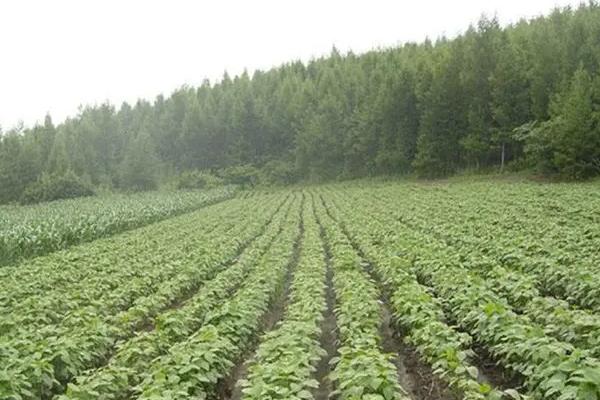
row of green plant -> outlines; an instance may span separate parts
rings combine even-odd
[[[380,191],[375,196],[385,204],[394,204],[408,211],[401,217],[405,223],[427,233],[431,233],[451,246],[455,246],[465,252],[492,257],[497,263],[533,276],[540,291],[565,300],[574,305],[596,311],[600,310],[600,280],[597,266],[600,259],[597,250],[600,246],[600,235],[597,229],[598,217],[595,210],[600,204],[590,195],[596,192],[593,186],[586,190],[561,186],[548,188],[523,184],[514,186],[502,185],[499,189],[490,183],[457,188],[402,190],[403,185],[391,186]],[[427,220],[422,219],[422,215],[427,215]]]
[[[208,313],[201,328],[186,340],[171,347],[167,353],[153,360],[140,377],[142,382],[135,389],[139,399],[187,399],[194,398],[203,399],[215,397],[218,384],[228,376],[236,362],[240,362],[244,353],[259,334],[263,324],[262,320],[269,311],[271,304],[282,292],[289,269],[293,267],[294,243],[300,239],[300,213],[296,213],[294,220],[286,223],[286,228],[256,265],[256,272],[246,280],[245,285],[232,297],[218,307]]]
[[[555,256],[549,255],[545,249],[535,249],[542,240],[534,239],[526,232],[518,233],[519,229],[509,231],[514,235],[513,241],[520,241],[520,246],[531,245],[534,251],[522,250],[518,246],[510,244],[498,244],[493,238],[500,235],[490,233],[488,240],[483,241],[471,238],[457,232],[449,242],[465,251],[469,250],[474,253],[482,252],[490,255],[494,258],[495,264],[500,264],[509,269],[518,270],[534,279],[536,286],[539,291],[567,301],[574,306],[587,308],[594,312],[600,311],[600,280],[598,276],[597,257],[591,250],[581,252],[574,246],[567,244],[564,249]],[[581,241],[586,233],[576,233],[571,235],[573,242]],[[594,228],[590,227],[589,231],[594,232]],[[539,221],[540,225],[544,226],[543,222]],[[566,233],[562,238],[567,238]]]
[[[183,268],[193,266],[208,259],[209,254],[219,254],[220,249],[228,248],[231,254],[237,242],[234,236],[225,241],[217,241],[214,253],[208,253],[198,245],[230,232],[241,232],[245,227],[238,224],[236,212],[250,213],[253,205],[238,201],[232,208],[222,207],[175,219],[128,233],[124,236],[101,240],[21,264],[14,275],[5,277],[3,289],[2,310],[12,318],[4,319],[3,328],[5,336],[13,328],[35,330],[43,326],[63,322],[64,314],[79,310],[102,316],[133,306],[135,301],[145,293],[150,293],[158,289],[163,283],[176,278]],[[202,230],[197,228],[197,224],[203,224]],[[172,227],[176,233],[169,232]]]
[[[353,213],[349,210],[356,206],[351,202],[345,204],[334,194],[326,193],[328,211],[342,227],[372,266],[375,274],[386,292],[395,325],[406,343],[414,347],[422,359],[430,365],[433,371],[464,399],[499,399],[506,395],[521,398],[515,390],[509,390],[503,394],[482,380],[479,370],[474,364],[475,354],[471,348],[472,338],[468,334],[458,331],[447,323],[441,304],[425,287],[419,284],[416,278],[410,271],[410,262],[398,255],[394,244],[395,236],[394,232],[390,232],[387,224],[373,217],[377,209],[369,209],[369,213]],[[338,208],[338,204],[347,206],[342,210]]]
[[[593,356],[598,357],[600,353],[600,318],[595,314],[586,310],[575,308],[565,300],[543,295],[538,288],[538,283],[534,276],[525,274],[521,271],[508,269],[487,260],[482,256],[475,260],[467,259],[462,263],[473,272],[484,278],[489,290],[506,299],[517,312],[525,315],[544,328],[545,333],[558,339],[572,344],[579,348],[590,350]]]
[[[242,386],[243,399],[248,400],[281,399],[289,400],[314,399],[313,391],[320,384],[315,379],[316,366],[325,353],[319,341],[326,304],[325,294],[326,290],[326,271],[325,254],[311,202],[307,202],[304,218],[304,234],[300,256],[289,296],[289,304],[282,321],[276,328],[263,336],[255,356],[248,369],[248,378],[238,383]]]
[[[203,190],[201,191],[153,192],[130,195],[113,195],[69,200],[29,206],[9,206],[0,208],[0,265],[10,264],[22,259],[42,255],[74,245],[142,226],[176,215],[194,210],[233,197],[235,192],[232,186]]]
[[[117,350],[105,366],[82,374],[69,384],[65,395],[59,398],[84,400],[99,396],[112,399],[127,399],[133,395],[133,389],[138,385],[143,374],[149,364],[156,358],[168,352],[169,348],[182,341],[202,327],[206,316],[237,291],[254,274],[263,272],[255,268],[257,264],[276,238],[285,229],[292,229],[297,213],[298,201],[286,205],[286,210],[278,213],[262,235],[244,251],[233,265],[219,273],[214,280],[208,282],[192,297],[181,306],[162,313],[154,319],[151,330],[142,332],[118,346]]]
[[[575,279],[563,277],[569,267],[557,266],[538,267],[535,273],[526,273],[522,270],[503,265],[493,257],[486,254],[488,247],[482,248],[470,245],[467,240],[455,239],[447,239],[448,234],[443,235],[433,232],[432,240],[440,240],[442,245],[448,245],[447,251],[454,253],[461,259],[464,266],[485,278],[490,290],[507,299],[510,305],[517,311],[525,314],[533,320],[543,326],[546,333],[559,339],[573,344],[578,347],[591,350],[594,356],[600,355],[600,318],[591,312],[574,308],[566,301],[550,297],[544,296],[542,290],[552,293],[546,282],[553,279],[561,284]],[[408,225],[422,232],[432,232],[432,227],[431,221],[412,217]],[[404,218],[403,213],[394,208],[389,208],[389,215],[393,218]],[[588,296],[593,296],[596,290],[581,296],[572,296],[581,300],[572,299],[576,303],[580,303]],[[576,269],[571,274],[581,279],[581,269]],[[587,286],[576,279],[580,291]],[[571,294],[580,293],[575,290],[570,290]],[[589,269],[585,274],[590,275]],[[458,234],[459,238],[465,236]]]
[[[534,398],[547,399],[569,399],[584,398],[588,395],[600,394],[599,381],[595,380],[595,376],[600,370],[600,364],[594,359],[570,345],[547,336],[542,328],[533,323],[529,318],[516,314],[504,299],[496,295],[490,290],[485,280],[470,273],[468,269],[462,266],[460,256],[446,251],[447,247],[425,235],[398,222],[388,217],[386,220],[396,236],[395,245],[408,261],[412,261],[412,267],[421,278],[433,287],[437,295],[441,298],[446,309],[461,327],[473,335],[501,364],[525,377],[529,392]]]
[[[526,274],[516,269],[510,269],[499,265],[483,255],[473,256],[463,255],[463,265],[468,268],[474,273],[484,278],[489,290],[506,299],[517,312],[525,315],[544,328],[545,333],[558,339],[572,344],[579,348],[589,350],[594,357],[600,356],[600,317],[589,311],[575,308],[567,301],[544,295],[538,288],[540,286],[535,276]]]
[[[329,376],[336,389],[330,395],[341,400],[362,399],[407,399],[408,397],[404,390],[399,384],[397,370],[392,361],[392,355],[383,352],[381,348],[381,338],[379,330],[382,320],[379,291],[362,268],[363,261],[352,247],[351,243],[325,211],[322,204],[317,202],[315,207],[318,219],[323,231],[333,271],[333,284],[336,300],[334,311],[338,328],[339,346],[337,350],[339,355],[330,361],[335,366]]]
[[[517,261],[513,258],[505,258],[505,265],[513,268],[517,268],[535,277],[539,283],[541,290],[556,297],[565,299],[570,303],[577,306],[589,309],[596,313],[600,312],[600,276],[597,268],[582,268],[577,265],[568,266],[553,262],[548,262],[544,260],[540,260],[537,262],[530,260]]]
[[[600,363],[586,352],[546,335],[542,327],[534,323],[526,316],[515,313],[506,300],[490,290],[487,282],[464,267],[461,255],[447,251],[448,247],[415,229],[408,227],[396,218],[387,215],[381,220],[387,222],[389,231],[394,233],[396,252],[411,263],[411,267],[420,279],[432,287],[451,317],[489,351],[492,356],[505,367],[525,377],[529,393],[535,398],[568,400],[600,395]],[[393,203],[386,206],[379,205],[380,210],[387,210]],[[378,214],[370,210],[369,215],[376,219]]]
[[[11,318],[3,319],[2,330],[6,336],[14,330],[35,330],[47,325],[63,323],[64,316],[93,305],[100,316],[131,306],[136,299],[146,291],[157,290],[161,283],[174,277],[181,267],[178,262],[173,262],[161,256],[160,261],[150,247],[162,249],[165,256],[183,255],[183,249],[177,245],[191,244],[195,238],[188,236],[187,240],[175,234],[171,240],[163,240],[158,244],[149,241],[147,246],[142,245],[133,247],[127,242],[119,241],[116,245],[113,240],[103,240],[69,250],[74,259],[65,261],[58,253],[37,259],[36,264],[43,268],[33,268],[29,262],[22,264],[23,269],[28,269],[30,273],[44,272],[33,276],[28,280],[23,280],[24,274],[19,274],[21,279],[11,281],[4,279],[6,295],[2,300],[2,311]],[[225,218],[214,221],[221,224],[223,231],[210,226],[202,236],[208,238],[211,233],[219,234],[233,228],[233,221],[227,222]],[[120,257],[112,262],[94,262],[93,257],[102,252],[111,250],[119,252]],[[141,264],[155,260],[154,264],[162,263],[162,267],[138,268],[122,268],[128,263]],[[155,229],[145,229],[143,236],[150,238]],[[82,269],[80,260],[91,261]],[[181,229],[185,232],[191,233],[191,229]]]
[[[453,253],[462,260],[462,264],[473,272],[485,278],[490,290],[505,298],[511,306],[520,313],[524,313],[534,321],[544,327],[544,331],[549,335],[573,344],[580,348],[591,350],[594,356],[600,355],[600,318],[591,312],[574,308],[567,301],[543,295],[539,288],[547,288],[536,279],[543,273],[533,274],[528,274],[518,269],[508,268],[485,253],[488,248],[471,247],[468,242],[457,239],[446,239],[447,235],[439,235],[432,231],[430,219],[413,217],[409,219],[408,225],[421,231],[429,233],[433,236],[431,240],[438,240],[442,246],[447,245],[446,251]],[[565,271],[560,267],[548,267],[543,270],[545,277],[553,276],[559,271]],[[389,217],[399,219],[404,218],[403,213],[395,208],[388,208]]]
[[[595,227],[600,219],[596,211],[600,206],[598,186],[591,184],[564,184],[542,185],[529,182],[503,182],[498,180],[492,181],[453,182],[449,184],[429,185],[386,184],[378,187],[373,196],[385,201],[392,201],[410,211],[403,216],[407,222],[416,221],[423,213],[429,213],[431,224],[427,225],[428,230],[451,243],[475,245],[498,257],[505,256],[507,247],[518,256],[543,258],[564,264],[594,265],[593,259],[598,259],[596,250],[600,244],[600,238]]]
[[[175,242],[154,243],[154,250],[141,256],[136,248],[131,249],[134,257],[122,257],[121,269],[138,270],[141,278],[131,280],[126,275],[116,290],[110,291],[108,295],[63,315],[64,321],[37,329],[22,329],[15,334],[2,337],[2,348],[7,357],[3,361],[6,389],[9,395],[25,398],[46,398],[63,390],[66,383],[85,370],[102,364],[113,350],[117,341],[130,337],[145,326],[154,316],[192,293],[213,277],[238,255],[241,246],[261,233],[276,203],[276,198],[271,198],[257,213],[255,207],[238,208],[238,213],[229,213],[228,218],[234,223],[224,224],[224,229],[205,235],[193,219],[186,222],[198,232],[178,247]],[[173,270],[173,278],[152,282],[147,271]],[[166,221],[162,229],[169,230],[171,221]],[[153,240],[142,234],[137,239],[143,240]],[[78,294],[85,299],[85,288]],[[85,264],[79,263],[79,268],[85,268]],[[95,250],[91,243],[91,252]]]
[[[533,323],[528,317],[516,314],[504,300],[491,292],[483,279],[471,275],[463,268],[456,267],[452,261],[441,262],[438,254],[434,262],[416,262],[420,273],[428,278],[438,294],[445,300],[447,309],[462,327],[467,330],[489,349],[490,354],[506,367],[526,377],[526,383],[530,392],[535,398],[546,399],[577,399],[600,395],[600,363],[595,359],[590,357],[583,351],[578,350],[571,345],[548,336],[540,326]]]

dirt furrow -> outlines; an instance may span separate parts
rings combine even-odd
[[[318,363],[315,375],[315,379],[320,383],[314,394],[315,400],[328,400],[330,394],[333,390],[333,384],[328,376],[331,371],[330,360],[337,355],[337,329],[336,318],[334,313],[335,299],[335,293],[333,287],[333,271],[331,265],[330,255],[328,249],[326,252],[326,268],[327,266],[326,279],[327,284],[326,291],[326,300],[327,306],[321,328],[322,331],[320,339],[321,347],[326,351],[326,355]],[[324,234],[321,227],[321,238],[327,247],[327,243],[322,239]]]
[[[303,219],[305,198],[303,193],[302,195],[299,233],[294,244],[293,254],[287,267],[286,275],[282,286],[271,301],[271,305],[268,312],[263,317],[261,323],[263,333],[273,330],[277,324],[283,317],[286,306],[294,271],[297,266],[299,261],[304,231]],[[241,380],[245,379],[248,373],[248,368],[251,361],[254,357],[260,341],[262,334],[257,336],[255,341],[236,364],[228,376],[218,383],[217,396],[219,400],[238,400],[242,398],[241,388],[237,383]]]
[[[319,195],[320,199],[328,216],[339,225],[341,230],[351,243],[353,248],[363,261],[363,266],[370,276],[380,289],[381,295],[381,303],[382,323],[380,329],[380,334],[382,338],[382,350],[392,355],[392,361],[397,369],[399,383],[412,399],[417,400],[456,400],[460,398],[439,377],[434,374],[431,366],[422,361],[418,353],[412,346],[405,344],[399,329],[393,326],[392,314],[389,308],[389,294],[373,267],[367,260],[364,254],[343,225],[332,214],[322,195]]]

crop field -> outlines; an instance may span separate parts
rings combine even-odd
[[[172,216],[193,210],[232,197],[234,189],[227,187],[199,192],[195,191],[172,193],[149,192],[132,195],[114,195],[96,198],[96,197],[48,203],[44,205],[24,206],[0,206],[0,265],[14,262],[24,258],[45,254],[79,243],[85,242],[157,221]]]
[[[33,259],[24,247],[18,261],[0,268],[0,399],[120,400],[133,399],[363,399],[367,400],[478,399],[600,399],[600,186],[596,184],[545,184],[505,181],[472,181],[432,183],[369,181],[246,192],[206,192],[200,205],[158,218],[144,216],[144,206],[133,210],[128,218],[145,222],[92,235],[83,242],[69,239],[69,245],[54,245]],[[44,227],[24,229],[21,220],[2,216],[1,236],[12,229],[28,240]],[[53,219],[58,226],[77,225],[77,217],[68,212]],[[84,212],[87,229],[94,230],[93,205]],[[1,208],[0,213],[33,212]],[[114,210],[123,209],[122,202],[115,200]]]

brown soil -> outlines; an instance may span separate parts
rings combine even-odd
[[[380,330],[382,341],[382,347],[385,352],[393,355],[392,361],[395,365],[397,369],[399,383],[412,400],[457,400],[461,398],[442,380],[438,376],[434,374],[432,368],[425,362],[421,360],[416,350],[411,346],[404,343],[393,326],[391,313],[387,305],[387,298],[383,295],[382,304],[382,324]],[[376,276],[370,271],[373,277]]]
[[[399,383],[411,399],[416,400],[456,400],[461,399],[447,384],[434,374],[431,367],[420,359],[417,352],[412,346],[406,345],[398,335],[392,325],[391,313],[387,305],[388,301],[387,293],[383,289],[382,294],[382,323],[380,329],[383,351],[392,355],[392,361],[397,369]],[[321,195],[321,200],[329,216],[340,225],[341,229],[351,242],[353,247],[362,259],[366,260],[365,255],[348,234],[345,227],[330,214],[329,209]],[[362,265],[376,283],[382,288],[380,280],[370,263],[364,261]]]
[[[302,222],[304,198],[303,196],[301,207],[300,231],[298,236],[295,241],[292,256],[287,266],[286,275],[282,286],[271,300],[269,309],[262,318],[261,323],[261,331],[264,333],[273,330],[278,322],[281,321],[285,313],[286,306],[294,271],[298,264],[300,256],[302,240],[304,233],[304,226]],[[247,377],[249,366],[253,359],[259,344],[261,335],[257,335],[256,340],[244,354],[227,377],[221,379],[217,385],[217,398],[220,400],[239,400],[242,396],[241,388],[237,383]]]
[[[408,372],[410,370],[410,376],[413,383],[411,398],[415,400],[459,400],[461,397],[450,389],[447,384],[434,374],[430,366],[419,358],[418,353],[412,346],[403,344],[398,350],[400,359],[401,358]]]
[[[318,362],[315,378],[319,383],[319,387],[314,392],[315,400],[328,400],[330,394],[333,390],[333,384],[328,376],[331,371],[330,360],[337,355],[337,329],[336,318],[334,313],[335,297],[332,280],[333,276],[329,255],[327,255],[327,270],[326,279],[327,283],[326,296],[327,307],[325,311],[320,340],[321,347],[326,351],[326,355]]]
[[[483,381],[501,390],[512,389],[518,389],[523,385],[524,381],[523,377],[513,373],[495,362],[490,354],[482,345],[474,344],[472,348],[476,352],[476,357],[473,361],[474,365],[478,368]]]

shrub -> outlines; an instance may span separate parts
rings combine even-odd
[[[241,165],[237,166],[233,166],[229,167],[219,170],[218,174],[223,180],[227,184],[232,184],[246,186],[253,186],[257,184],[259,179],[258,174],[258,170],[254,166],[250,165]]]
[[[30,204],[42,202],[46,202],[55,200],[82,197],[91,196],[95,194],[94,190],[71,171],[69,171],[62,175],[55,174],[51,175],[43,175],[35,182],[29,185],[24,191],[20,199],[21,204]]]
[[[204,171],[193,170],[191,171],[186,171],[180,174],[176,182],[176,189],[197,189],[212,188],[224,185],[223,184],[223,179],[215,176],[208,172]]]
[[[261,170],[261,182],[267,184],[275,184],[286,185],[294,183],[298,180],[298,176],[293,164],[291,163],[279,160],[273,160],[266,163]]]

